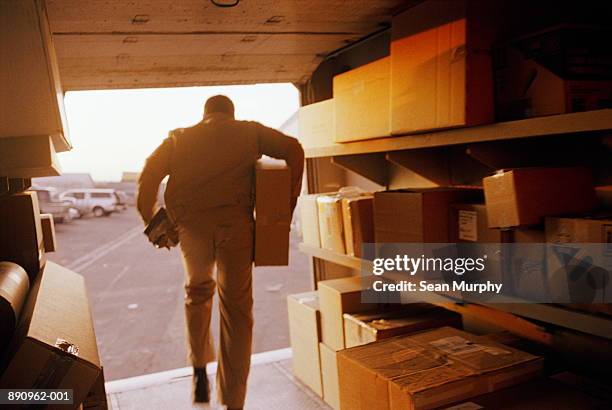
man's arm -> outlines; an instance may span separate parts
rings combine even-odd
[[[154,215],[159,186],[164,177],[170,173],[170,160],[172,152],[173,144],[172,136],[168,136],[163,142],[147,159],[138,181],[138,186],[137,207],[143,221],[147,225]]]
[[[304,165],[304,151],[297,139],[288,136],[274,129],[258,124],[259,130],[258,129],[260,153],[275,158],[285,160],[291,171],[292,186],[291,207],[292,213],[296,205],[298,196],[300,195]]]

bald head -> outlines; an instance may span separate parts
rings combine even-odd
[[[233,103],[229,97],[222,95],[216,95],[209,98],[206,102],[204,108],[204,114],[207,115],[215,113],[221,113],[234,114],[234,107]]]

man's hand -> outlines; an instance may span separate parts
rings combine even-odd
[[[178,231],[175,229],[171,229],[164,234],[159,237],[154,244],[158,248],[165,248],[169,249],[176,246],[179,241]]]

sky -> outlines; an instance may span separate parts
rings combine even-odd
[[[265,125],[278,128],[299,108],[299,92],[292,84],[259,84],[253,85],[152,89],[128,90],[79,91],[65,93],[65,104],[70,139],[73,146],[71,151],[58,154],[62,173],[89,172],[96,181],[119,181],[123,171],[139,172],[147,156],[156,148],[172,129],[193,125],[202,119],[204,101],[211,95],[223,94],[231,98],[235,106],[237,119],[258,121]]]

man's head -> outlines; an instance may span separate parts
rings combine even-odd
[[[216,95],[211,97],[206,101],[204,109],[204,116],[215,113],[224,113],[234,115],[234,107],[233,103],[229,97],[222,95]]]

